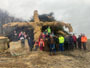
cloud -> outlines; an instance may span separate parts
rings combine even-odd
[[[59,20],[71,23],[74,29],[74,32],[79,33],[86,33],[87,36],[90,37],[89,33],[90,34],[89,28],[90,30],[90,23],[89,25],[90,19],[90,0],[0,0],[0,8],[7,10],[10,14],[15,16],[18,17],[25,19],[29,19],[33,14],[33,11],[37,9],[39,13],[40,14],[52,12],[56,13],[55,14],[56,19]]]
[[[8,0],[0,0],[0,8],[7,10],[8,8]]]

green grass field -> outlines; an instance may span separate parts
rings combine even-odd
[[[87,40],[90,41],[90,39]]]

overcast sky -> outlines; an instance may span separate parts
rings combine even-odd
[[[28,20],[33,14],[34,9],[35,10],[38,10],[39,14],[47,13],[52,12],[54,12],[55,18],[58,20],[66,22],[71,23],[72,27],[73,25],[74,32],[78,34],[81,33],[85,33],[90,39],[90,23],[89,25],[90,19],[89,20],[90,16],[90,0],[0,0],[0,8],[4,10],[7,10],[10,14],[15,16],[18,17]]]

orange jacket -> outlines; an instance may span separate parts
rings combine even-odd
[[[81,42],[87,42],[87,37],[86,36],[82,36],[81,38]]]

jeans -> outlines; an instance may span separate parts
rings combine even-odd
[[[78,48],[81,49],[82,45],[81,46],[81,42],[78,42]]]
[[[59,46],[59,51],[64,51],[64,43],[60,43]]]
[[[83,49],[86,50],[86,42],[83,42],[82,45],[83,45]]]
[[[50,52],[56,52],[55,44],[50,44]]]

